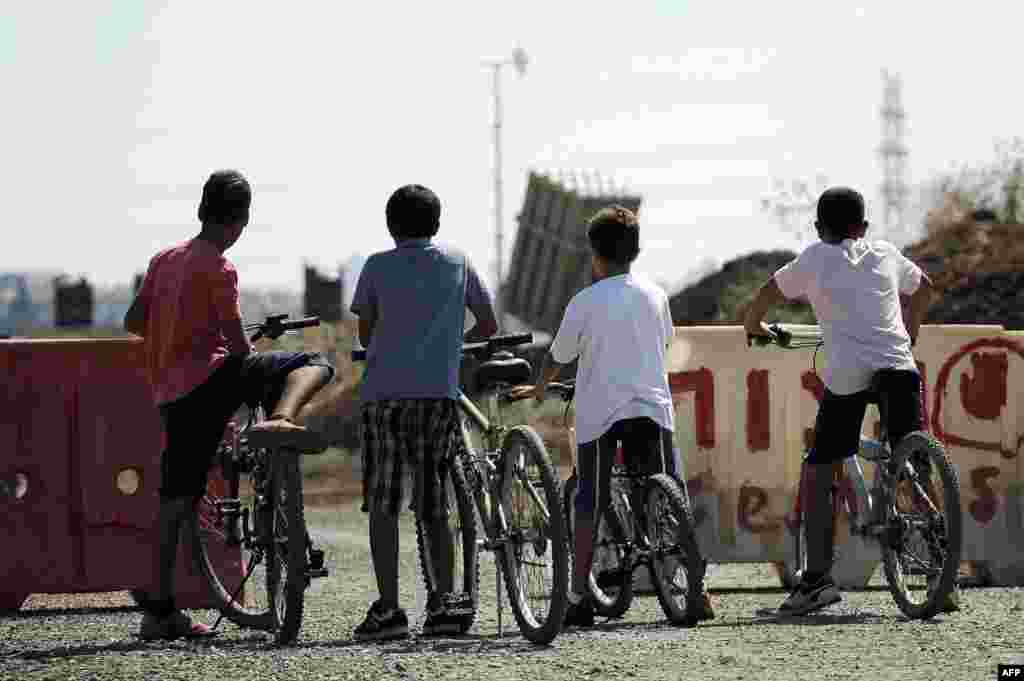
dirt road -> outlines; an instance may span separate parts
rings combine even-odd
[[[997,663],[1024,659],[1024,589],[971,589],[963,592],[964,612],[926,622],[904,621],[881,582],[869,590],[847,594],[844,603],[818,615],[780,620],[767,613],[785,598],[769,565],[714,566],[710,580],[719,618],[689,630],[668,626],[653,596],[640,596],[623,620],[601,623],[591,630],[565,632],[550,647],[534,647],[519,636],[506,609],[504,637],[497,637],[493,568],[485,562],[481,575],[482,606],[479,626],[469,636],[449,639],[418,639],[382,645],[355,643],[350,636],[376,594],[366,540],[366,519],[354,505],[309,510],[311,530],[327,545],[331,577],[315,582],[307,596],[306,617],[298,646],[276,649],[265,635],[221,623],[222,635],[211,642],[159,644],[141,642],[133,637],[141,617],[124,593],[84,596],[32,596],[21,614],[0,618],[0,679],[205,679],[224,678],[397,680],[458,679],[485,681],[512,679],[575,681],[582,679],[900,679],[995,679]],[[402,548],[404,597],[414,619],[419,600],[410,522],[406,522]],[[192,615],[212,623],[216,613],[199,611]]]

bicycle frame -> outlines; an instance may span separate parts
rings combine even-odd
[[[501,505],[494,502],[499,493],[500,477],[498,473],[501,440],[504,434],[504,427],[497,423],[492,423],[488,418],[464,392],[460,390],[457,399],[458,408],[473,422],[483,436],[482,451],[475,452],[468,434],[463,427],[461,435],[466,446],[452,455],[464,459],[456,462],[467,474],[486,537],[483,544],[486,549],[493,550],[503,542],[498,538],[507,531],[507,524]],[[488,396],[487,413],[501,418],[497,406],[497,393]]]
[[[883,429],[879,440],[860,436],[860,451],[833,465],[833,515],[837,516],[845,509],[851,535],[877,540],[889,530],[890,522],[895,514],[893,507],[893,481],[897,473],[890,467],[892,454]],[[919,476],[910,461],[905,461],[904,465],[915,487],[928,504],[931,511],[938,512],[930,495],[920,484]],[[793,517],[799,519],[803,508],[804,486],[802,475],[793,509]],[[869,487],[858,458],[875,463],[875,475]]]
[[[483,548],[491,550],[507,542],[508,525],[501,505],[496,503],[502,481],[502,474],[499,470],[501,455],[501,444],[507,429],[500,421],[491,421],[461,389],[457,399],[458,407],[480,430],[483,436],[483,451],[474,456],[469,442],[459,455],[465,457],[465,461],[460,462],[464,470],[475,469],[475,480],[472,484],[474,495],[487,538]],[[500,420],[498,405],[501,388],[486,395],[487,413]],[[550,512],[532,485],[525,485],[526,490],[548,520]],[[468,435],[464,430],[462,437],[468,441]]]

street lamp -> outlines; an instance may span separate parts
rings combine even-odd
[[[524,76],[528,60],[526,53],[522,48],[516,47],[509,58],[486,60],[485,64],[492,69],[494,179],[494,205],[496,262],[495,309],[499,330],[503,325],[504,306],[502,299],[503,264],[503,196],[501,138],[502,116],[500,77],[502,67],[509,64],[513,65],[520,77]]]

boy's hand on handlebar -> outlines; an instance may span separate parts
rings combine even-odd
[[[536,385],[521,385],[513,387],[508,394],[508,398],[513,401],[528,399],[531,396],[539,403],[544,401],[545,394],[544,383]]]
[[[745,329],[748,341],[748,347],[756,339],[766,339],[759,344],[776,339],[776,334],[763,320],[755,323],[749,322],[745,323]]]

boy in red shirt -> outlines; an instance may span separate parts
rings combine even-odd
[[[294,422],[301,408],[333,377],[334,370],[319,354],[278,352],[255,353],[245,334],[239,310],[237,272],[222,254],[238,240],[249,219],[251,191],[248,181],[236,170],[214,172],[205,184],[198,213],[202,226],[199,236],[160,252],[152,259],[139,292],[125,318],[125,330],[144,338],[145,361],[166,436],[166,449],[162,452],[159,522],[159,590],[147,600],[139,637],[146,639],[168,639],[209,635],[209,628],[193,622],[175,607],[173,581],[179,532],[198,498],[205,494],[207,471],[230,419],[243,403],[261,401],[272,416],[254,428],[269,445],[310,449],[322,444],[321,436]]]

